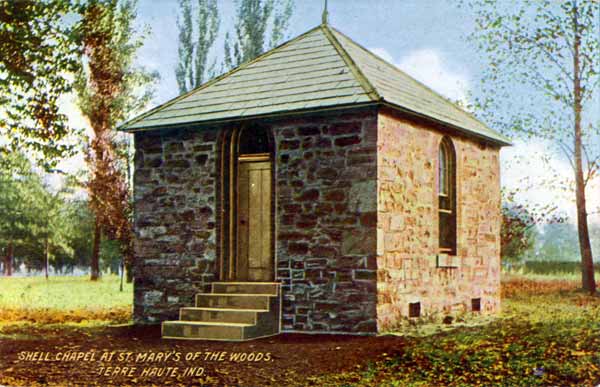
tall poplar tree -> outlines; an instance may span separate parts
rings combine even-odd
[[[594,98],[599,98],[600,81],[600,4],[596,1],[574,0],[557,1],[549,0],[521,0],[509,3],[496,0],[467,0],[469,11],[475,12],[477,28],[472,37],[487,60],[483,82],[484,98],[478,101],[479,111],[493,127],[502,129],[505,133],[546,142],[554,147],[554,156],[562,154],[572,167],[573,196],[576,206],[578,236],[582,262],[582,287],[593,294],[596,289],[588,224],[586,189],[600,171],[600,117],[593,115]],[[515,94],[522,96],[516,100]]]
[[[90,206],[95,216],[94,239],[91,267],[91,279],[96,280],[99,275],[99,258],[101,238],[103,234],[120,241],[122,253],[129,264],[133,259],[131,211],[130,194],[126,174],[116,151],[117,145],[114,129],[117,123],[143,109],[151,99],[154,90],[150,86],[158,76],[135,66],[134,61],[136,53],[143,43],[144,36],[137,32],[133,24],[136,16],[136,2],[128,0],[89,0],[82,9],[81,30],[84,54],[87,60],[77,79],[77,88],[80,109],[89,121],[93,132],[86,159],[90,168],[90,177],[87,185],[90,197]]]
[[[209,52],[216,39],[220,21],[218,9],[216,0],[197,0],[196,8],[192,6],[191,0],[180,0],[181,17],[178,21],[179,35],[179,45],[178,49],[179,61],[175,71],[177,83],[182,94],[200,85],[208,78],[214,75],[214,64],[208,67]]]
[[[236,0],[236,21],[233,36],[227,33],[225,38],[224,49],[225,56],[224,60],[225,68],[230,69],[236,67],[257,57],[266,51],[280,44],[285,36],[293,10],[294,5],[293,0]]]

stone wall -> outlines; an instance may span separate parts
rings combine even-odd
[[[141,132],[135,134],[136,155],[134,180],[135,220],[134,309],[134,321],[141,323],[149,323],[178,318],[179,307],[192,305],[194,294],[208,290],[207,285],[215,279],[215,253],[216,221],[215,217],[217,137],[217,129],[192,130],[178,129],[164,132]]]
[[[375,109],[354,113],[347,113],[276,122],[273,126],[277,147],[277,280],[283,282],[283,329],[287,331],[306,331],[372,333],[376,332],[376,225],[377,221],[376,186],[376,162],[377,118]]]
[[[407,320],[409,303],[420,302],[421,314],[431,317],[470,311],[472,298],[481,298],[482,313],[492,313],[499,310],[500,302],[499,286],[500,282],[500,197],[499,148],[455,135],[450,136],[456,150],[457,172],[457,256],[438,256],[438,219],[437,172],[438,147],[444,133],[424,123],[410,120],[385,108],[380,112],[378,122],[378,188],[377,251],[378,283],[377,321],[379,332],[401,327]]]
[[[458,240],[457,256],[445,258],[437,255],[438,238],[436,181],[438,147],[443,131],[405,118],[388,110],[363,109],[301,118],[278,119],[262,122],[273,131],[276,150],[276,280],[283,283],[283,326],[284,331],[374,333],[399,327],[407,319],[409,303],[419,302],[424,315],[447,314],[470,310],[471,298],[481,298],[482,310],[489,314],[499,309],[499,255],[500,199],[498,149],[460,136],[451,135],[457,154]],[[202,128],[137,133],[135,171],[135,263],[134,318],[136,322],[155,322],[177,318],[179,307],[193,305],[193,294],[210,290],[208,284],[217,279],[217,220],[218,140],[220,128]]]

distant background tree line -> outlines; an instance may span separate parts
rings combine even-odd
[[[503,214],[501,251],[503,268],[507,270],[517,270],[525,273],[548,274],[554,274],[569,273],[576,274],[581,272],[581,257],[578,234],[576,226],[561,219],[552,221],[535,223],[532,218],[522,215],[530,212],[522,208],[516,209],[505,204],[503,206]],[[594,223],[590,225],[590,234],[593,252],[600,251],[600,224]],[[600,265],[596,264],[595,268],[596,274],[600,273]]]

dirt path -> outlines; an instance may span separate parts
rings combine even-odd
[[[311,385],[311,378],[319,375],[366,368],[368,363],[403,350],[404,339],[396,336],[373,337],[287,334],[241,343],[196,341],[161,340],[159,327],[120,327],[97,329],[5,329],[0,337],[0,385],[21,386],[53,385],[148,386],[152,385],[207,386],[276,386]]]

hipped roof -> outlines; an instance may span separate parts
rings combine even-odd
[[[480,137],[501,145],[510,145],[510,140],[487,126],[443,97],[353,41],[327,24],[323,24],[218,77],[121,125],[119,129],[127,131],[149,130],[191,124],[228,121],[282,115],[299,112],[351,107],[374,104],[384,104],[411,114],[429,119],[456,129],[468,135]]]

